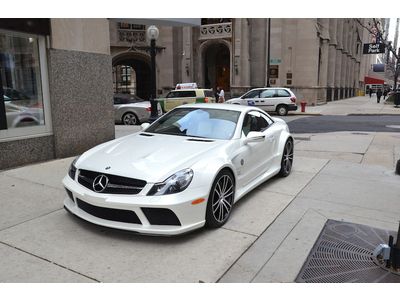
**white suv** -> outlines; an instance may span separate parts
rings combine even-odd
[[[250,90],[250,91],[238,98],[234,98],[227,101],[224,103],[233,104],[248,105],[252,106],[256,106],[268,112],[276,112],[278,115],[283,116],[287,115],[289,111],[293,111],[297,110],[296,97],[290,89],[286,88],[273,87],[271,88],[258,88]]]

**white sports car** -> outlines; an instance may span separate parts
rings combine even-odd
[[[65,208],[74,215],[93,223],[109,227],[133,231],[144,234],[165,235],[181,234],[203,226],[218,227],[226,223],[232,211],[234,203],[263,182],[276,175],[286,176],[290,174],[293,161],[293,139],[285,122],[277,118],[273,118],[259,108],[234,105],[208,104],[192,104],[178,107],[160,118],[151,125],[147,124],[142,125],[143,131],[99,145],[84,153],[71,164],[68,174],[63,180],[68,196],[64,203]]]

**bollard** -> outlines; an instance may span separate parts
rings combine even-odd
[[[305,102],[304,100],[300,102],[301,106],[301,112],[305,112],[305,109],[307,102]]]

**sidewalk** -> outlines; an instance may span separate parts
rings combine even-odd
[[[61,159],[0,172],[1,207],[0,220],[0,282],[271,282],[293,282],[321,230],[328,219],[358,223],[388,230],[397,230],[400,213],[400,176],[394,174],[394,164],[400,153],[400,132],[355,134],[351,132],[335,132],[333,133],[296,135],[293,171],[289,177],[270,180],[245,197],[236,206],[228,223],[216,230],[200,230],[184,236],[170,238],[141,236],[100,227],[85,222],[71,216],[63,208],[63,201],[66,196],[61,181],[74,157]],[[364,97],[357,97],[310,108],[325,114],[369,113],[400,113],[400,111]],[[140,126],[116,126],[116,137],[139,130]]]
[[[396,108],[391,104],[385,104],[383,100],[379,103],[377,103],[376,96],[371,97],[367,96],[360,96],[346,99],[329,102],[326,104],[315,106],[306,106],[305,113],[301,113],[300,105],[297,111],[288,113],[290,115],[337,115],[360,114],[400,114],[400,108]]]

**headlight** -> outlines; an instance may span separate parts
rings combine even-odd
[[[71,164],[68,171],[69,176],[74,180],[75,180],[76,168],[75,164],[77,160],[78,160],[80,156],[79,156],[74,159],[74,160]]]
[[[164,195],[178,193],[186,189],[189,185],[193,177],[193,171],[190,169],[185,169],[178,172],[171,176],[161,183],[156,183],[147,194],[148,196],[159,195]]]

